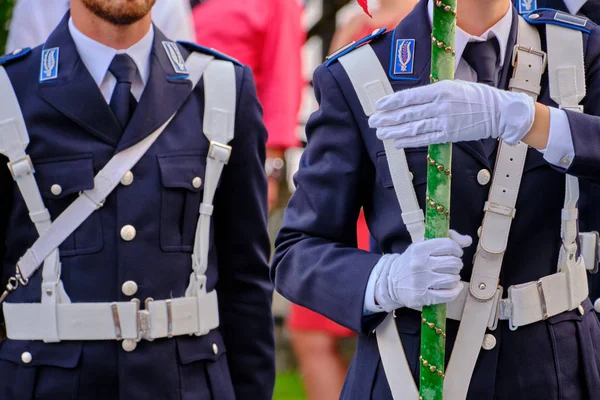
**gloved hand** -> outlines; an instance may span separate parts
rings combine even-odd
[[[404,307],[415,308],[427,305],[446,303],[455,299],[460,293],[463,287],[459,274],[463,266],[461,258],[463,254],[462,248],[469,247],[472,243],[471,237],[461,235],[451,229],[449,238],[432,239],[411,244],[404,253],[384,255],[375,267],[373,273],[377,274],[374,294],[376,301],[383,310],[390,312],[398,308]]]
[[[377,113],[370,117],[369,124],[372,128],[376,128],[378,138],[382,140],[393,139],[396,148],[418,147],[433,144],[467,141],[501,137],[507,144],[515,145],[531,130],[535,116],[535,104],[532,98],[525,94],[505,91],[487,85],[469,82],[446,80],[433,84],[397,92],[380,99],[376,105]]]

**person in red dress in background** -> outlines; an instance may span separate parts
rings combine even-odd
[[[302,7],[299,0],[206,0],[194,7],[193,12],[197,41],[200,45],[212,48],[235,58],[242,63],[250,67],[254,73],[258,97],[264,109],[264,122],[268,132],[266,169],[269,176],[269,211],[276,206],[279,196],[280,180],[285,177],[282,172],[285,149],[300,145],[297,134],[298,114],[301,102],[302,92],[305,82],[302,75],[301,64],[302,47],[306,39],[306,34],[302,26]]]
[[[299,360],[305,386],[309,400],[331,400],[338,399],[341,391],[347,369],[339,350],[339,343],[340,339],[356,336],[352,331],[312,311],[292,303],[287,322],[295,352]],[[379,7],[372,6],[372,18],[361,12],[350,18],[348,22],[337,29],[331,44],[331,52],[353,41],[357,41],[366,36],[370,35],[374,30],[385,26],[389,29],[394,29],[397,25],[413,8],[418,0],[380,0]],[[362,211],[357,222],[357,247],[364,250],[369,250],[369,244],[370,234]]]

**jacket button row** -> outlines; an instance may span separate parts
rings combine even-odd
[[[136,282],[131,280],[123,283],[122,287],[122,291],[124,295],[128,296],[132,296],[136,294],[138,290],[138,286]]]
[[[120,182],[123,186],[127,186],[131,185],[134,179],[134,176],[132,172],[130,171],[129,171],[125,173]]]
[[[121,236],[124,241],[131,241],[135,238],[136,234],[136,229],[131,225],[127,225],[123,226],[120,232]]]

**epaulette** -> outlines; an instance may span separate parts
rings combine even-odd
[[[25,49],[20,49],[13,51],[13,52],[0,57],[0,65],[6,64],[10,62],[11,61],[21,58],[25,56],[31,52],[31,48],[23,48]]]
[[[387,30],[385,27],[377,29],[371,34],[357,41],[354,41],[344,46],[330,54],[326,58],[326,67],[328,67],[334,62],[343,56],[349,53],[357,48],[378,38],[382,36]]]
[[[243,64],[237,60],[218,51],[214,49],[205,47],[191,42],[181,41],[176,42],[191,51],[203,52],[202,53],[211,55],[218,59],[229,61],[239,66],[243,66]]]
[[[595,23],[585,17],[574,15],[548,8],[539,8],[523,16],[526,21],[531,24],[549,24],[561,26],[572,29],[581,31],[589,34],[595,25]]]

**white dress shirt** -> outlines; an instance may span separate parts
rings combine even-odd
[[[7,53],[20,48],[35,47],[45,42],[47,38],[55,28],[69,8],[70,0],[18,0],[14,8],[6,46]],[[169,38],[173,40],[181,40],[195,42],[195,30],[189,0],[157,0],[152,10],[152,18],[157,27]]]
[[[564,3],[570,13],[574,15],[578,13],[588,0],[563,0]]]
[[[456,27],[456,35],[455,50],[456,54],[455,67],[455,78],[466,81],[477,82],[477,74],[462,57],[464,51],[468,42],[479,42],[488,40],[494,37],[498,40],[500,49],[499,60],[500,67],[506,62],[505,57],[512,26],[513,7],[510,6],[503,18],[479,37],[468,34],[460,28]],[[546,161],[561,168],[568,168],[574,158],[574,147],[568,118],[565,111],[550,107],[550,134],[547,148],[542,152]],[[365,295],[365,302],[364,306],[365,314],[381,312],[381,307],[375,304],[374,297],[376,278],[376,274],[372,273],[369,279]],[[433,1],[429,0],[428,8],[430,21],[433,22]]]
[[[69,20],[69,30],[81,59],[99,88],[106,102],[109,103],[117,82],[115,77],[108,70],[113,58],[118,54],[126,54],[132,58],[137,67],[137,72],[136,77],[132,83],[131,91],[136,100],[139,101],[150,75],[150,59],[154,38],[154,29],[152,25],[147,34],[139,41],[128,49],[118,51],[112,48],[98,42],[86,36],[81,32],[77,28],[73,22],[72,17]]]

